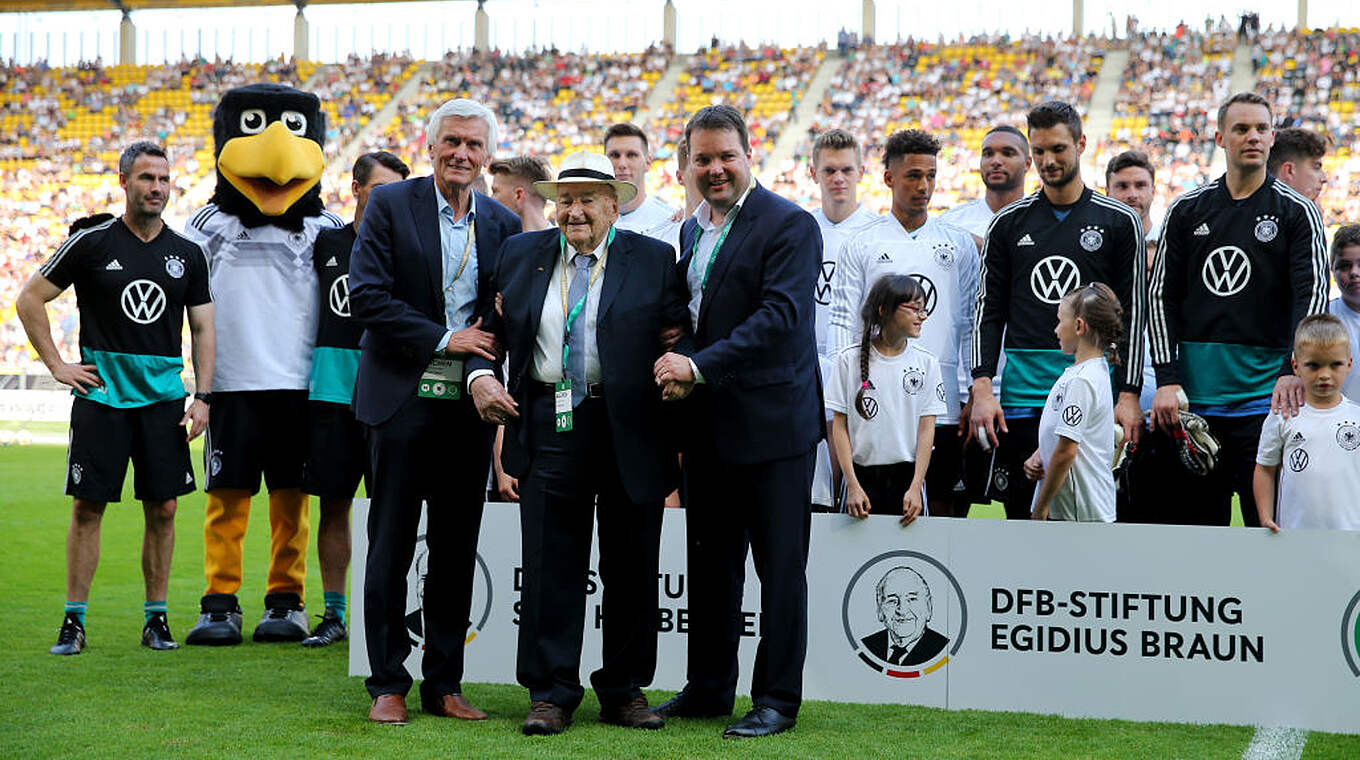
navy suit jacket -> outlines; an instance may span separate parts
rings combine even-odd
[[[364,328],[353,406],[357,420],[375,426],[386,421],[416,390],[417,384],[447,330],[442,275],[442,250],[433,177],[424,177],[380,186],[371,193],[352,253],[349,278],[351,314]],[[521,231],[518,216],[491,198],[477,193],[475,245],[478,265],[478,293],[474,316],[485,318],[494,312],[494,288],[489,287],[503,240]]]
[[[693,411],[684,413],[685,447],[715,452],[725,461],[743,465],[807,454],[824,434],[821,381],[815,343],[814,288],[822,256],[822,235],[811,214],[758,185],[751,190],[714,262],[701,303],[694,339],[696,350],[691,356],[705,380],[684,403]],[[681,228],[682,258],[676,266],[682,281],[691,264],[698,221],[691,217]]]
[[[664,327],[683,326],[688,334],[688,314],[684,287],[677,283],[673,249],[661,241],[619,229],[609,250],[601,283],[595,335],[613,444],[622,483],[632,501],[661,501],[676,484],[675,442],[664,435],[666,411],[653,378],[654,361],[664,352],[659,337]],[[529,397],[535,344],[545,301],[551,287],[556,293],[560,251],[559,232],[556,228],[517,235],[506,241],[500,252],[494,286],[503,295],[503,314],[497,325],[498,336],[508,352],[507,389],[519,405],[520,417],[508,423],[502,450],[502,463],[507,473],[522,478],[532,462],[535,435],[553,435],[551,421],[534,419]],[[468,369],[494,369],[490,362],[480,357],[469,360]],[[692,344],[686,334],[673,350],[689,353]]]

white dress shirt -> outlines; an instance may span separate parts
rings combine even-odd
[[[531,372],[533,379],[547,383],[555,383],[565,379],[562,357],[565,333],[565,319],[562,309],[562,294],[565,282],[568,289],[577,267],[575,258],[582,255],[568,243],[564,256],[560,254],[544,299],[539,325],[535,341]],[[599,299],[605,275],[604,268],[607,264],[606,249],[607,236],[593,252],[596,262],[590,270],[586,304],[574,323],[574,330],[584,330],[584,366],[587,384],[600,382],[601,374],[596,333]]]

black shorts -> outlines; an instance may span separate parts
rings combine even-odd
[[[309,405],[309,442],[308,455],[304,464],[302,489],[306,493],[329,499],[353,499],[361,479],[369,486],[368,467],[369,455],[364,426],[356,420],[351,409],[344,405],[329,402],[311,401]]]
[[[925,478],[926,492],[927,497],[963,504],[964,500],[962,493],[958,491],[960,486],[962,455],[962,443],[958,435],[958,424],[936,425],[934,444]]]
[[[218,489],[237,489],[258,493],[262,474],[269,491],[300,488],[308,437],[307,414],[307,390],[269,390],[256,391],[214,392],[210,413],[210,422],[204,451],[207,491]]]
[[[903,501],[914,477],[915,462],[902,462],[888,465],[854,465],[856,479],[869,500],[870,514],[903,516]]]
[[[102,502],[120,502],[129,458],[134,466],[134,495],[137,500],[163,501],[191,492],[196,489],[185,430],[180,424],[186,406],[181,398],[134,408],[118,408],[77,397],[72,404],[65,494],[81,499]]]

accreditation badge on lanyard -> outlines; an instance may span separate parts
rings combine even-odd
[[[606,257],[615,235],[615,229],[611,226],[604,251],[591,274],[584,295],[573,305],[568,305],[569,287],[567,272],[567,243],[564,236],[560,236],[559,287],[564,318],[562,365],[563,380],[554,384],[554,424],[556,432],[570,432],[573,427],[572,382],[566,375],[570,350],[569,341],[572,326],[585,308],[590,292],[603,272]]]
[[[464,359],[445,355],[433,357],[420,379],[417,390],[417,397],[446,400],[456,400],[462,397]],[[453,285],[463,275],[470,258],[475,239],[475,219],[468,226],[467,239],[460,264],[449,286],[445,288],[445,299],[450,296]]]

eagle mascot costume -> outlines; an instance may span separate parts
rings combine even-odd
[[[191,217],[185,232],[206,250],[216,309],[216,354],[205,455],[207,503],[204,528],[206,589],[198,621],[185,640],[190,645],[233,645],[242,642],[242,612],[237,595],[241,585],[243,544],[253,496],[259,492],[261,476],[267,486],[271,540],[264,614],[252,637],[257,641],[300,641],[308,635],[303,599],[309,522],[306,496],[301,490],[306,443],[307,392],[318,313],[317,278],[310,255],[319,230],[343,226],[340,219],[324,210],[319,189],[323,168],[324,115],[317,96],[279,84],[259,83],[228,90],[214,110],[213,129],[217,179],[213,199]]]

